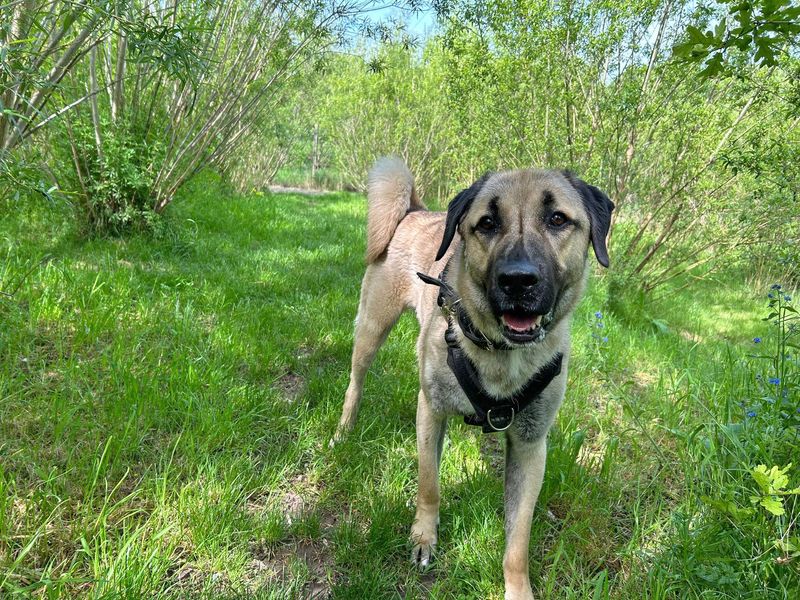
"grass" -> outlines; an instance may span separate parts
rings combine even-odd
[[[210,175],[189,188],[173,208],[163,235],[81,241],[58,208],[6,204],[0,216],[0,359],[0,596],[119,598],[293,598],[307,596],[343,598],[502,598],[502,441],[452,420],[443,463],[440,549],[432,569],[421,575],[411,568],[408,540],[415,492],[415,321],[405,315],[382,350],[366,382],[364,405],[354,435],[335,449],[328,448],[347,382],[352,328],[363,265],[365,205],[358,194],[234,196]],[[760,463],[783,466],[798,457],[797,433],[763,411],[749,420],[744,413],[771,393],[755,376],[769,377],[768,362],[753,358],[753,337],[763,335],[765,352],[773,342],[765,322],[763,295],[732,273],[722,282],[702,282],[647,309],[649,318],[632,321],[609,311],[605,280],[596,277],[576,316],[568,396],[550,440],[548,468],[532,531],[531,573],[535,591],[543,598],[796,598],[800,585],[800,560],[773,544],[797,536],[798,507],[794,496],[785,496],[786,515],[775,517],[748,501],[758,490],[750,470]],[[790,488],[800,485],[800,472],[789,469]],[[791,401],[797,402],[797,387],[786,386]]]
[[[334,169],[328,168],[322,168],[318,169],[312,178],[310,169],[302,168],[283,167],[276,173],[273,183],[279,186],[306,188],[328,190],[338,190],[347,189],[343,183],[343,179],[340,173]]]

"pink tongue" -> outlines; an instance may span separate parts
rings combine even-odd
[[[514,331],[525,331],[534,327],[538,322],[540,318],[539,316],[517,316],[506,312],[503,316],[504,324]]]

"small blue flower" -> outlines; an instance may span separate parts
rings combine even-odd
[[[772,290],[781,290],[782,288],[781,284],[773,284],[771,287]]]
[[[601,322],[598,322],[597,325],[597,327],[602,329],[604,326],[605,325]]]
[[[780,380],[779,378],[771,377],[769,378],[768,379],[768,383],[769,383],[773,385],[780,385]]]
[[[746,413],[746,415],[748,418],[752,418],[756,416],[756,412],[752,410]]]
[[[776,296],[772,293],[769,293],[768,296],[769,299],[774,299],[775,297]]]
[[[598,319],[602,319],[603,317],[602,312],[600,311],[598,311],[594,313],[594,316]]]
[[[608,343],[608,337],[603,337],[602,340],[603,343]]]
[[[762,338],[760,337],[755,337],[754,339],[753,337],[753,342],[757,344],[762,342]]]
[[[784,301],[789,302],[793,299],[792,298],[790,295],[784,295]]]

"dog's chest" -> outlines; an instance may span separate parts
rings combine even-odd
[[[481,384],[490,395],[499,399],[507,398],[524,386],[536,371],[529,358],[512,352],[484,357],[479,367],[481,374]],[[423,364],[423,379],[432,407],[439,412],[467,415],[476,412],[462,389],[452,371],[446,363],[446,349],[437,355],[438,360]]]
[[[430,372],[425,374],[424,378],[426,385],[426,394],[433,410],[440,413],[468,415],[474,413],[474,409],[459,384],[451,370],[445,365],[445,369],[430,369]]]
[[[482,387],[492,396],[499,399],[510,397],[525,385],[533,375],[545,365],[550,356],[549,352],[534,356],[519,352],[498,353],[472,358],[473,363],[479,363]],[[437,346],[422,355],[421,365],[423,387],[428,401],[435,412],[452,415],[470,415],[476,412],[446,361],[447,351],[445,345]],[[529,441],[535,440],[546,434],[563,399],[566,382],[566,361],[565,357],[562,373],[517,416],[514,427],[519,437]]]

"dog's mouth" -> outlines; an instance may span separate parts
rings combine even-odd
[[[501,322],[503,326],[503,333],[505,337],[514,342],[523,343],[538,341],[543,337],[544,333],[542,325],[543,316],[541,315],[522,310],[514,310],[501,313]]]

